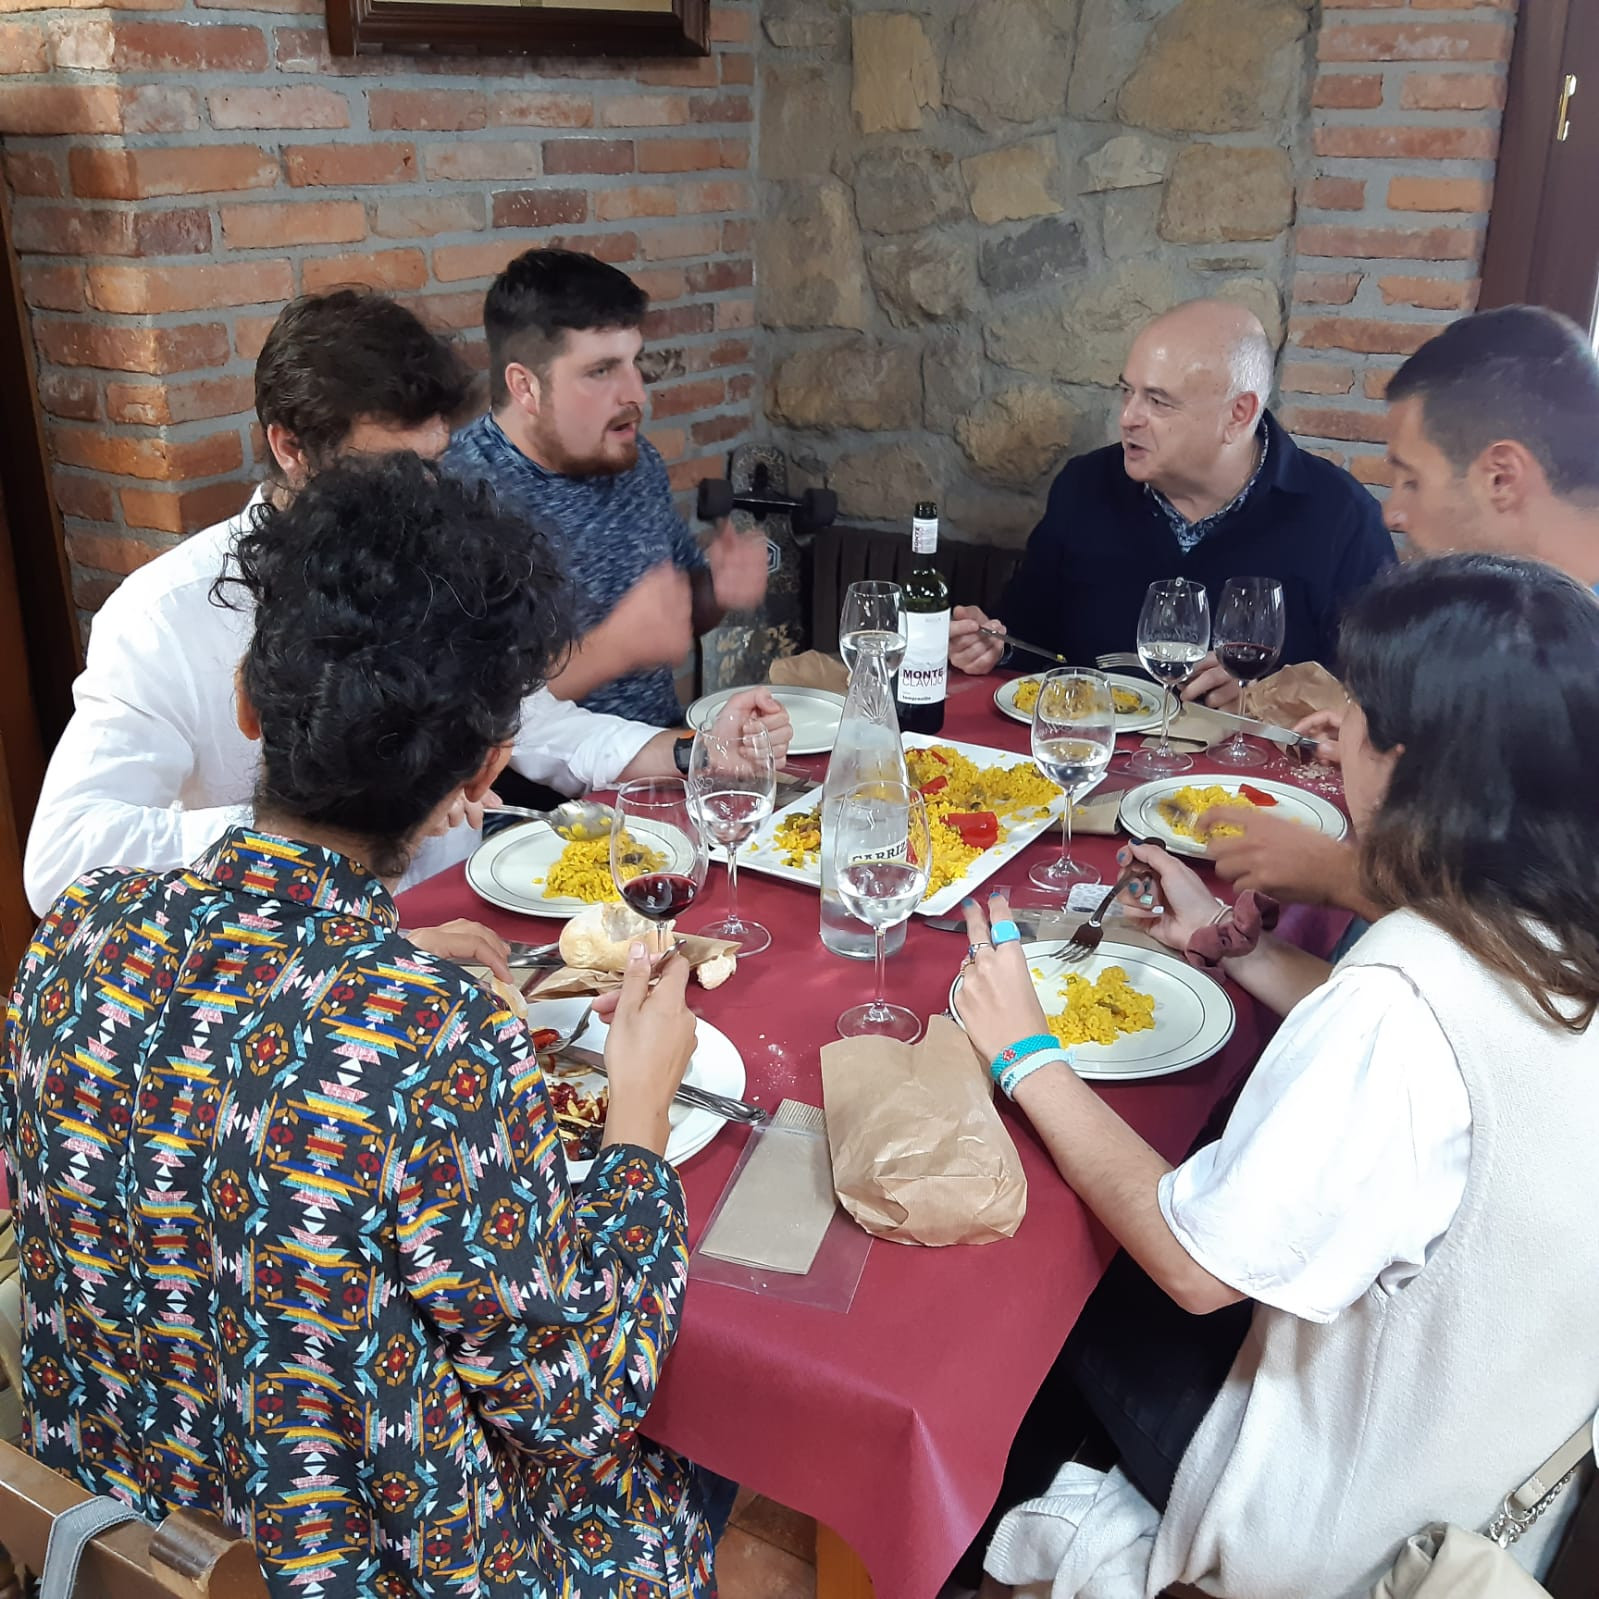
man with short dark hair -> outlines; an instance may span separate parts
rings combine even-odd
[[[1410,357],[1389,380],[1389,459],[1395,479],[1384,509],[1388,526],[1425,554],[1473,550],[1534,558],[1555,566],[1589,587],[1599,587],[1599,358],[1577,324],[1546,308],[1517,305],[1479,313],[1452,323]],[[1335,904],[1367,917],[1374,911],[1360,891],[1354,846],[1315,837],[1263,811],[1244,815],[1237,835],[1211,844],[1218,871],[1239,886],[1302,902]],[[1322,739],[1323,754],[1336,762],[1341,711],[1310,717],[1300,728]]]
[[[550,682],[551,692],[594,709],[666,726],[682,720],[673,672],[699,635],[714,627],[726,611],[753,608],[766,594],[767,560],[765,540],[736,534],[726,521],[703,550],[676,510],[665,465],[641,432],[646,388],[640,367],[647,296],[626,274],[585,254],[535,248],[511,262],[488,290],[483,318],[489,347],[491,411],[456,434],[444,460],[457,475],[490,481],[506,508],[518,511],[556,544],[576,593],[581,640],[568,663]]]
[[[28,839],[24,874],[30,902],[41,915],[66,885],[93,867],[121,865],[167,870],[197,859],[229,827],[248,820],[258,753],[237,727],[232,682],[250,635],[251,617],[212,603],[212,587],[230,567],[232,548],[267,498],[280,505],[335,457],[408,451],[436,458],[469,387],[455,354],[408,310],[379,294],[342,290],[295,300],[279,315],[257,363],[256,404],[271,455],[270,480],[238,515],[190,537],[126,578],[96,616],[84,671],[74,686],[75,712],[51,760]],[[648,724],[588,713],[539,690],[525,704],[511,766],[524,776],[571,793],[680,769],[682,742]],[[406,881],[417,881],[462,859],[477,844],[483,806],[475,801],[452,810],[447,834],[424,841]],[[453,937],[419,939],[434,951],[504,968],[504,945],[476,923],[458,923]],[[737,709],[765,721],[776,747],[787,750],[787,715],[764,691],[740,698]]]

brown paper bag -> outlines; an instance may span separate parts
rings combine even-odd
[[[609,992],[622,987],[623,973],[563,966],[552,972],[526,996],[529,1002]],[[692,968],[697,968],[719,955],[738,950],[736,943],[693,935],[683,935],[677,941],[677,948],[689,961]]]
[[[1299,721],[1318,711],[1341,709],[1347,702],[1347,695],[1340,681],[1317,662],[1295,663],[1261,680],[1250,693],[1250,713],[1262,720],[1291,728]]]
[[[823,1091],[835,1189],[842,1205],[869,1233],[898,1242],[936,1246],[985,1243],[1013,1235],[1025,1215],[1027,1187],[1020,1158],[993,1105],[988,1075],[963,1031],[947,1017],[933,1017],[924,1038],[914,1046],[870,1037],[828,1043],[822,1050]]]
[[[814,688],[845,695],[849,686],[849,672],[839,658],[817,651],[807,651],[792,656],[775,658],[769,667],[769,681],[774,685]]]

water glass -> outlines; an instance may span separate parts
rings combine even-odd
[[[1137,647],[1141,664],[1163,689],[1163,716],[1159,743],[1152,749],[1141,749],[1132,759],[1129,769],[1145,777],[1172,776],[1192,768],[1192,758],[1173,749],[1168,738],[1175,690],[1207,653],[1211,635],[1209,600],[1204,586],[1187,578],[1155,581],[1148,586],[1137,626]]]
[[[1066,896],[1075,884],[1100,881],[1098,871],[1071,858],[1071,821],[1074,804],[1103,779],[1116,744],[1115,710],[1111,684],[1103,672],[1065,667],[1044,676],[1033,712],[1031,737],[1033,758],[1042,774],[1066,792],[1061,853],[1057,860],[1031,869],[1030,880],[1043,889]]]
[[[890,679],[898,673],[906,650],[907,634],[903,605],[903,591],[897,583],[877,581],[852,582],[847,591],[840,619],[839,639],[841,656],[852,676],[859,653],[868,648],[883,654]]]
[[[706,843],[723,847],[727,852],[729,897],[727,917],[698,930],[702,935],[735,943],[742,957],[768,949],[772,938],[766,926],[741,918],[738,908],[738,849],[773,812],[776,786],[776,764],[765,727],[755,720],[740,728],[719,722],[696,733],[690,757],[687,785],[691,813]]]

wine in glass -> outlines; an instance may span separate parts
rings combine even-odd
[[[1049,672],[1042,680],[1032,719],[1032,754],[1040,772],[1066,792],[1061,853],[1056,861],[1034,867],[1029,874],[1034,885],[1065,896],[1077,882],[1099,882],[1098,871],[1071,858],[1071,821],[1074,804],[1104,778],[1116,742],[1114,699],[1106,674],[1088,669],[1066,668]]]
[[[862,581],[849,585],[840,619],[840,654],[852,676],[860,651],[870,648],[883,654],[890,679],[896,676],[903,661],[907,640],[902,588],[896,582]]]
[[[1214,634],[1217,662],[1240,684],[1239,714],[1248,716],[1248,685],[1273,671],[1282,653],[1285,637],[1285,614],[1282,584],[1276,579],[1262,577],[1237,577],[1226,580],[1218,609]],[[1234,767],[1253,767],[1265,764],[1268,755],[1256,744],[1246,739],[1241,726],[1230,740],[1210,751],[1212,761]]]
[[[841,1037],[880,1036],[913,1043],[923,1028],[915,1012],[887,1000],[885,992],[885,943],[888,930],[906,920],[927,891],[931,859],[929,822],[922,796],[915,788],[896,779],[859,784],[841,797],[830,839],[837,892],[850,913],[873,928],[875,939],[875,997],[871,1002],[848,1008],[837,1020]]]
[[[738,908],[737,850],[772,812],[775,798],[776,765],[766,730],[757,720],[741,727],[720,719],[710,727],[697,731],[691,753],[687,785],[691,813],[706,843],[722,846],[727,852],[729,897],[726,918],[698,930],[704,936],[735,942],[740,955],[751,955],[769,948],[772,936],[765,926],[741,918]]]
[[[1137,647],[1141,664],[1163,688],[1163,716],[1159,743],[1152,749],[1141,749],[1130,762],[1131,769],[1142,776],[1159,777],[1178,774],[1192,767],[1192,758],[1173,749],[1168,739],[1175,690],[1207,653],[1211,634],[1208,594],[1202,584],[1182,578],[1152,582],[1146,592],[1137,627]]]
[[[707,866],[706,850],[690,811],[687,787],[682,778],[643,778],[621,785],[613,809],[610,849],[612,879],[622,899],[638,913],[656,922],[676,917],[692,905],[704,883]]]

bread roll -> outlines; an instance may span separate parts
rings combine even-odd
[[[736,967],[736,954],[732,952],[714,955],[698,964],[694,970],[694,975],[701,986],[708,990],[717,988],[734,974]]]
[[[621,973],[626,969],[632,943],[643,941],[652,959],[672,944],[672,921],[652,923],[623,903],[591,904],[567,923],[560,936],[559,947],[562,957],[570,967]]]
[[[518,1019],[524,1019],[526,1015],[527,1001],[514,981],[508,983],[488,973],[490,986],[495,996],[503,1002]]]

